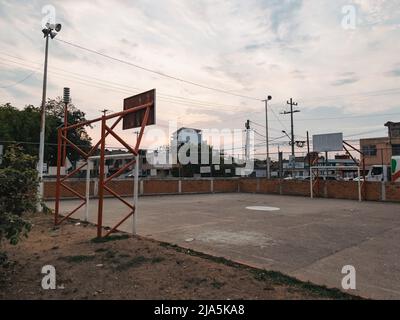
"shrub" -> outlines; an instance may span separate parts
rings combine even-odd
[[[6,238],[11,244],[16,245],[22,236],[27,236],[31,228],[30,223],[22,218],[23,213],[32,212],[35,210],[38,198],[37,194],[38,180],[37,171],[35,167],[36,162],[36,158],[24,153],[21,147],[15,146],[10,146],[6,151],[0,171],[0,243]]]

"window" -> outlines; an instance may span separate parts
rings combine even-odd
[[[400,136],[400,128],[398,127],[394,127],[391,129],[391,133],[390,133],[392,138],[399,138]]]
[[[400,154],[400,144],[393,144],[392,147],[392,155],[395,156],[399,156]]]
[[[381,167],[373,167],[371,174],[373,176],[378,175],[382,175],[383,173],[383,168]]]
[[[377,150],[376,145],[365,145],[367,146],[363,146],[362,150],[365,156],[376,156],[377,154]]]

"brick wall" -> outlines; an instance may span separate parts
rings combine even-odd
[[[44,198],[47,199],[51,199],[55,198],[56,192],[56,182],[54,181],[45,181],[44,186]],[[81,194],[83,196],[85,196],[86,188],[86,183],[83,181],[68,181],[64,183],[64,184]],[[60,191],[61,193],[61,197],[64,198],[76,198],[76,196],[65,188],[61,187]],[[90,187],[90,194],[93,195],[94,184],[95,183],[91,182]]]
[[[252,193],[289,195],[310,197],[310,181],[287,181],[259,179],[242,178],[240,179],[184,179],[179,181],[178,179],[160,180],[144,180],[140,181],[140,194],[145,195],[170,194],[174,194],[213,193],[231,193],[235,192]],[[319,194],[316,189],[314,197],[324,197],[329,198],[358,200],[358,184],[354,182],[328,181],[320,181]],[[388,183],[383,186],[380,182],[366,182],[364,193],[366,200],[373,201],[385,201],[400,202],[400,184]],[[107,185],[120,195],[125,196],[129,196],[133,195],[134,184],[132,180],[114,180]],[[44,185],[44,191],[45,199],[55,199],[56,184],[55,181],[46,181]],[[84,195],[86,186],[85,181],[70,181],[65,183],[73,189]],[[61,196],[64,198],[77,198],[74,194],[64,188],[61,188]],[[95,196],[96,182],[92,181],[90,185],[90,195]],[[105,191],[105,196],[110,196],[109,192]]]
[[[179,181],[177,180],[144,180],[143,183],[143,194],[147,195],[156,194],[175,194],[179,193]]]
[[[224,193],[228,192],[231,193],[238,192],[238,184],[239,180],[237,179],[226,179],[222,180],[218,179],[213,181],[213,191],[216,193]]]
[[[400,184],[398,183],[389,183],[385,185],[386,199],[388,201],[391,201],[400,202]]]
[[[182,193],[210,193],[211,191],[211,180],[182,180]]]

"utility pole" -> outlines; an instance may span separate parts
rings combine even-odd
[[[39,155],[38,168],[38,172],[39,188],[38,192],[40,200],[41,200],[44,194],[43,174],[44,164],[44,153],[45,133],[45,129],[46,113],[45,109],[46,105],[47,81],[48,56],[49,38],[49,34],[45,35],[46,38],[45,51],[44,74],[43,79],[42,99],[41,108],[40,136]],[[38,201],[37,210],[42,213],[42,207],[40,201]]]
[[[247,120],[245,124],[246,132],[246,137],[245,154],[245,159],[247,163],[250,159],[250,131],[251,129],[250,124],[250,120]]]
[[[309,167],[311,167],[311,162],[310,147],[310,142],[309,135],[309,131],[307,131],[307,151],[308,157]]]
[[[44,66],[43,85],[41,107],[40,130],[40,138],[38,164],[37,168],[38,170],[38,181],[39,179],[38,192],[39,200],[37,204],[37,211],[42,212],[43,209],[41,203],[44,193],[43,175],[44,161],[45,130],[46,111],[45,109],[46,105],[47,85],[48,54],[49,48],[49,38],[54,39],[62,27],[61,24],[53,24],[47,23],[45,27],[42,31],[46,40],[45,45],[45,57]]]
[[[266,163],[266,175],[267,179],[269,179],[271,178],[270,165],[269,138],[269,133],[268,114],[268,101],[272,100],[272,96],[268,96],[267,99],[264,100],[265,104],[266,123],[266,152],[267,156]]]
[[[293,110],[294,105],[295,106],[298,106],[298,103],[295,103],[291,97],[290,101],[287,101],[287,104],[290,105],[290,111],[286,111],[282,113],[285,115],[290,114],[291,116],[291,139],[292,155],[294,158],[295,154],[295,147],[294,130],[294,116],[293,118],[294,113],[298,113],[301,111],[299,110]]]
[[[100,112],[103,113],[103,116],[106,116],[107,113],[111,111],[107,109],[100,110]]]

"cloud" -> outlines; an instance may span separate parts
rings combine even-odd
[[[395,68],[397,69],[394,69],[385,73],[386,76],[393,77],[400,77],[400,68]]]
[[[268,95],[274,96],[271,105],[281,122],[288,123],[278,112],[286,107],[286,100],[292,97],[299,102],[299,108],[304,116],[325,105],[349,113],[383,112],[398,107],[395,97],[398,91],[382,91],[398,87],[398,59],[400,31],[397,27],[400,22],[398,1],[355,0],[359,23],[354,31],[344,30],[341,25],[343,5],[348,5],[348,0],[328,1],[248,0],[215,1],[211,0],[187,1],[172,0],[156,1],[139,0],[131,1],[96,0],[83,2],[76,0],[65,1],[53,0],[58,20],[64,27],[57,38],[73,42],[108,55],[217,89],[261,99]],[[70,87],[74,102],[88,114],[88,118],[97,117],[100,109],[121,110],[123,98],[143,90],[157,88],[158,95],[157,116],[161,123],[173,119],[183,119],[185,126],[221,127],[230,126],[241,128],[247,118],[261,123],[265,117],[264,104],[260,101],[245,99],[193,86],[145,72],[137,68],[84,51],[53,40],[50,44],[48,97],[61,96],[64,85]],[[42,7],[49,2],[43,0],[21,1],[3,0],[0,9],[0,39],[2,46],[0,53],[0,83],[7,84],[43,64],[44,43],[40,28]],[[28,103],[39,104],[41,96],[41,72],[33,80],[17,86],[14,90],[0,90],[1,102],[6,99],[21,107]],[[321,122],[298,122],[296,132],[320,131]],[[20,68],[13,74],[16,65],[3,59],[2,52],[13,55]],[[276,130],[282,130],[282,125],[271,112],[270,116]],[[170,95],[186,97],[193,100],[174,100]],[[362,92],[379,91],[376,95],[366,97]],[[329,125],[340,126],[342,122],[333,120]],[[369,99],[369,109],[365,110],[365,98]],[[211,103],[196,104],[193,99]],[[206,106],[209,110],[200,110],[199,106]]]
[[[350,78],[347,78],[339,79],[333,82],[332,85],[335,86],[340,86],[352,84],[357,82],[361,79],[354,77]]]

